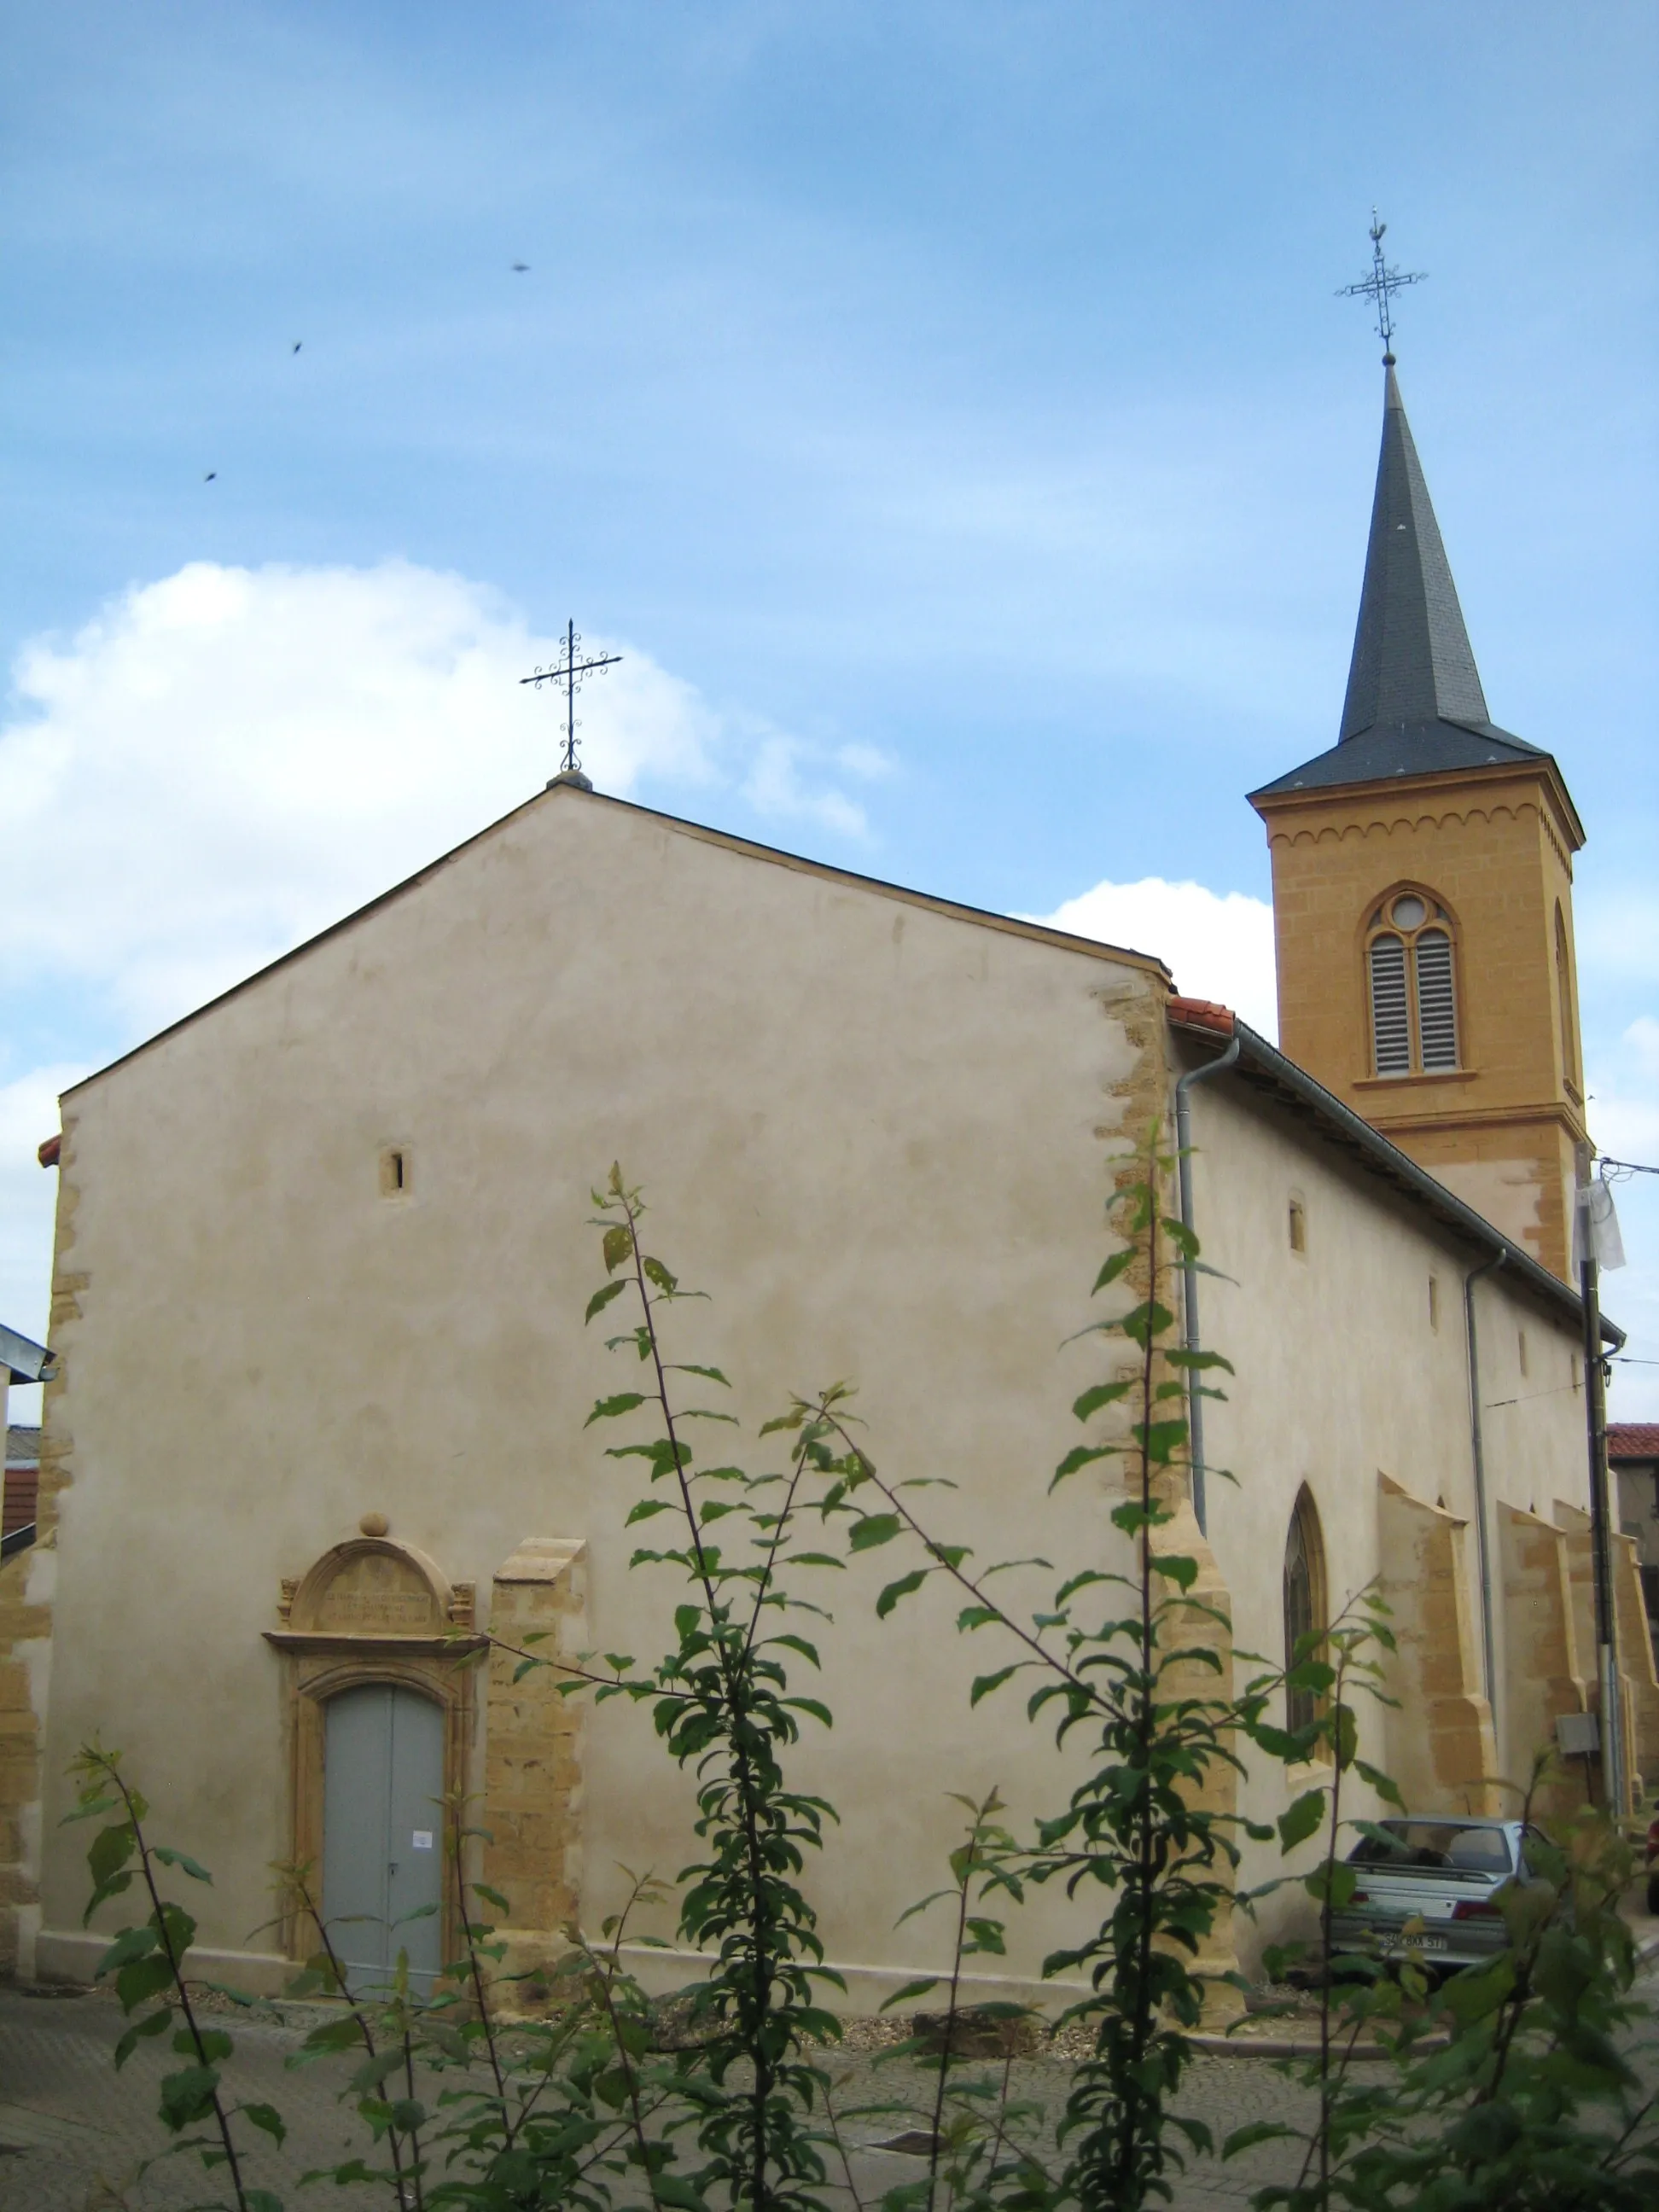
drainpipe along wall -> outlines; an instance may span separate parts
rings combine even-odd
[[[1497,1255],[1465,1274],[1464,1291],[1472,1456],[1474,1486],[1480,1595],[1484,1690],[1492,1717],[1494,1741],[1501,1749],[1502,1741],[1494,1654],[1493,1610],[1489,1518],[1483,1449],[1482,1401],[1474,1291],[1478,1281],[1502,1267],[1509,1257],[1507,1248],[1500,1247]]]
[[[1226,1048],[1218,1057],[1182,1075],[1175,1085],[1180,1219],[1189,1233],[1194,1230],[1191,1168],[1191,1133],[1188,1094],[1191,1087],[1231,1068],[1240,1056],[1241,1039],[1236,1027]],[[1188,1370],[1188,1442],[1193,1505],[1200,1530],[1207,1534],[1202,1387],[1200,1370]],[[1183,1256],[1184,1301],[1183,1348],[1193,1352],[1201,1349],[1199,1317],[1197,1265],[1190,1255]]]

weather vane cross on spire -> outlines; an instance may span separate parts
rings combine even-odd
[[[574,696],[586,677],[618,664],[623,656],[595,654],[584,659],[578,656],[582,640],[571,621],[556,660],[546,668],[539,668],[531,676],[520,679],[520,683],[538,687],[547,681],[563,685],[567,698],[567,730],[560,770],[561,776],[576,778],[580,775],[577,757],[575,732],[579,725],[574,715]]]
[[[1384,362],[1389,367],[1394,364],[1393,345],[1394,326],[1391,307],[1393,295],[1425,279],[1427,272],[1406,272],[1385,264],[1382,243],[1388,225],[1380,221],[1374,207],[1370,235],[1374,251],[1370,274],[1358,282],[1338,289],[1336,297],[1366,297],[1373,302],[1376,317],[1376,328],[1385,346]]]

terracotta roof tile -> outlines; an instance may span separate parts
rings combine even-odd
[[[1659,1460],[1659,1423],[1608,1424],[1607,1433],[1608,1459],[1614,1462],[1651,1459]]]

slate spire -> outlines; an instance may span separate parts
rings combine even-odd
[[[1360,606],[1340,730],[1345,743],[1377,726],[1443,721],[1490,726],[1486,704],[1444,549],[1390,360],[1387,368],[1382,434]]]
[[[1389,353],[1386,356],[1383,426],[1360,605],[1338,742],[1333,748],[1250,794],[1253,799],[1298,790],[1369,782],[1382,776],[1429,774],[1540,757],[1541,751],[1492,723],[1443,545]]]

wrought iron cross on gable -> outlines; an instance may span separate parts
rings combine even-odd
[[[1338,297],[1366,297],[1373,302],[1376,317],[1376,331],[1385,345],[1384,363],[1392,367],[1394,326],[1391,310],[1393,295],[1426,279],[1426,272],[1407,272],[1386,264],[1381,243],[1387,228],[1374,208],[1370,234],[1373,248],[1372,269],[1368,276],[1355,283],[1338,289]]]
[[[521,684],[538,686],[549,682],[563,685],[567,698],[567,731],[560,770],[561,775],[574,775],[579,773],[575,733],[579,725],[574,712],[575,695],[586,676],[605,670],[621,661],[621,654],[580,656],[581,636],[568,622],[566,638],[554,663],[520,680]]]

